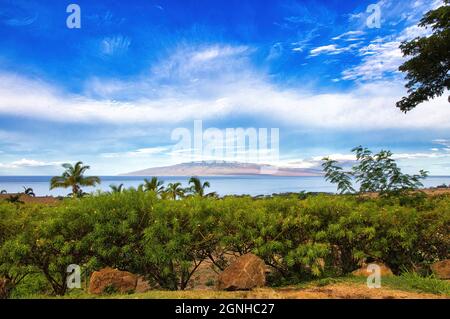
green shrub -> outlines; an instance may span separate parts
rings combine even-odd
[[[346,274],[359,267],[362,262],[383,261],[398,275],[404,270],[427,269],[432,262],[448,258],[450,244],[450,196],[405,199],[398,197],[361,199],[353,195],[337,196],[321,194],[300,199],[296,195],[258,199],[243,197],[228,197],[223,199],[191,197],[180,200],[159,199],[153,192],[128,190],[110,194],[98,194],[80,199],[67,199],[53,207],[35,205],[0,203],[0,276],[13,279],[12,296],[17,297],[30,295],[44,291],[61,295],[66,293],[67,265],[76,264],[91,272],[107,266],[129,271],[144,276],[153,283],[165,289],[185,289],[197,268],[209,258],[219,270],[227,267],[229,254],[240,255],[252,252],[261,257],[272,269],[268,282],[272,285],[293,284],[314,278]]]
[[[215,214],[210,204],[212,200],[203,200],[198,197],[193,197],[180,201],[163,200],[155,204],[152,223],[144,230],[144,236],[143,240],[145,261],[142,269],[146,275],[158,283],[161,287],[173,290],[180,289],[185,289],[191,277],[200,264],[207,258],[212,255],[217,245],[217,235],[213,232],[216,225]]]

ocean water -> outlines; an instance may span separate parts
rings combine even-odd
[[[202,181],[209,181],[211,186],[208,190],[209,192],[214,191],[221,195],[241,195],[246,194],[254,196],[259,195],[268,195],[276,193],[308,191],[306,192],[328,192],[332,193],[336,191],[336,187],[324,180],[324,177],[285,177],[263,176],[208,176],[206,177],[200,177]],[[72,191],[69,189],[59,189],[49,190],[49,186],[50,176],[0,176],[0,190],[5,190],[9,193],[22,192],[24,187],[32,187],[37,196],[53,195],[54,196],[64,196]],[[97,190],[108,191],[111,184],[119,185],[123,183],[125,188],[132,187],[136,187],[143,182],[144,177],[128,176],[101,176],[102,183],[95,188],[91,187],[82,188],[86,192],[92,192]],[[425,187],[433,187],[444,184],[450,185],[450,176],[433,176],[427,178],[423,183]],[[180,182],[184,187],[188,186],[188,177],[159,177],[166,183]]]

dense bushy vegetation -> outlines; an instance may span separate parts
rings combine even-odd
[[[28,289],[46,289],[48,293],[63,295],[66,291],[66,269],[69,264],[77,264],[89,272],[107,266],[115,267],[145,276],[148,280],[166,289],[184,289],[197,268],[203,261],[210,260],[221,270],[227,265],[227,254],[242,254],[252,252],[260,256],[273,269],[268,282],[273,285],[298,282],[316,277],[344,274],[356,269],[364,261],[378,260],[384,262],[397,273],[407,270],[427,269],[430,263],[447,257],[450,246],[449,230],[450,222],[450,197],[428,197],[417,195],[374,198],[323,195],[307,196],[300,201],[298,196],[257,199],[246,197],[228,197],[222,199],[194,196],[180,200],[161,199],[154,191],[126,190],[81,198],[66,199],[56,206],[45,206],[0,202],[0,277],[8,278],[11,293],[15,296]]]

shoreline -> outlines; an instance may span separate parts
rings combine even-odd
[[[63,196],[54,196],[50,195],[42,196],[32,196],[22,193],[8,193],[4,194],[0,194],[0,201],[4,201],[12,196],[19,196],[19,200],[24,203],[52,204],[57,204],[62,200],[71,197]],[[286,192],[284,193],[276,193],[268,195],[258,195],[254,196],[246,195],[234,195],[232,194],[220,196],[219,199],[230,197],[242,197],[249,196],[255,199],[261,199],[273,197],[284,197],[294,195],[299,195],[303,192]],[[426,188],[418,190],[412,192],[422,192],[429,196],[450,195],[450,187],[444,188],[439,188],[436,187],[432,188]],[[306,194],[327,194],[333,196],[343,196],[337,193],[321,192],[304,192]],[[355,195],[371,197],[377,197],[378,193],[365,193],[361,194],[353,194]]]

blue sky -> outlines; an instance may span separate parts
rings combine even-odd
[[[421,0],[405,1],[383,0],[377,3],[381,11],[380,28],[368,28],[367,20],[371,13],[366,11],[374,1],[232,1],[0,1],[0,175],[46,175],[60,172],[60,163],[81,160],[91,165],[93,174],[109,175],[186,161],[184,156],[174,156],[171,134],[176,127],[192,129],[194,120],[202,120],[204,128],[279,128],[280,157],[275,165],[316,168],[321,157],[331,154],[335,159],[349,160],[351,147],[363,145],[375,150],[391,149],[406,172],[413,172],[423,168],[435,175],[450,175],[450,111],[445,97],[428,102],[406,115],[395,108],[395,102],[405,95],[403,76],[397,70],[403,59],[398,47],[401,42],[429,32],[416,26],[423,13],[439,5],[440,1]],[[66,7],[73,2],[81,7],[81,29],[68,29]]]

